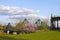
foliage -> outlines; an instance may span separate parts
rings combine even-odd
[[[19,31],[21,31],[23,26],[25,23],[20,21],[16,26],[15,29]]]
[[[49,29],[48,28],[47,22],[43,21],[41,24],[41,25],[40,29],[45,30]]]
[[[2,25],[0,25],[0,30],[3,29]]]
[[[23,26],[27,23],[29,23],[29,22],[25,17],[24,21],[20,21],[19,24],[18,22],[15,28],[17,31],[21,31]]]
[[[0,30],[4,30],[5,26],[4,28],[0,23]]]

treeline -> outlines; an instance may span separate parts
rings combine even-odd
[[[41,21],[39,18],[36,22],[33,24],[33,27],[32,24],[29,24],[30,23],[29,20],[26,19],[25,17],[24,21],[21,21],[17,23],[17,25],[14,27],[9,23],[6,25],[4,26],[3,25],[0,25],[0,30],[7,31],[7,30],[10,30],[10,31],[18,31],[18,32],[24,32],[24,31],[26,32],[33,32],[34,31],[35,32],[34,30],[36,30],[35,26],[36,27],[36,25],[37,25],[38,28],[38,30],[48,30],[48,25],[47,22],[44,21]],[[25,24],[28,26],[24,27],[25,26]],[[30,27],[29,25],[31,25],[32,27]],[[34,25],[35,27],[33,28]],[[35,25],[35,24],[37,24]],[[22,29],[24,29],[22,30]],[[23,28],[24,27],[24,28]],[[35,29],[34,28],[35,28]],[[26,31],[25,31],[26,30]],[[28,30],[28,31],[27,30]],[[31,31],[32,30],[32,31]]]
[[[5,30],[7,26],[5,25],[0,24],[0,30]]]

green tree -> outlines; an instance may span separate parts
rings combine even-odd
[[[41,30],[47,30],[48,28],[47,22],[43,21],[41,24]]]
[[[21,31],[23,26],[25,23],[20,21],[17,25],[16,24],[15,30],[20,31]]]
[[[0,30],[4,29],[3,28],[3,27],[0,23]]]

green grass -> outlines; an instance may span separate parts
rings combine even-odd
[[[58,31],[48,31],[44,32],[39,32],[27,34],[25,34],[13,35],[9,34],[11,35],[0,35],[0,40],[60,40],[60,32]]]

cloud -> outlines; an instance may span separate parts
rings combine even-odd
[[[38,12],[39,14],[40,10],[35,10],[27,8],[14,7],[8,6],[0,5],[0,15],[2,15],[7,16],[5,15],[10,16],[9,19],[21,19],[21,17],[24,18],[34,18],[38,17]]]
[[[36,14],[30,14],[26,15],[18,15],[10,16],[10,19],[22,20],[24,20],[26,18],[30,20],[34,20],[41,19],[41,20],[50,19],[48,17],[44,16],[40,16]]]
[[[34,20],[41,19],[43,20],[48,18],[44,16],[40,16],[37,14],[41,11],[39,10],[35,10],[27,8],[14,7],[8,6],[0,5],[0,13],[1,17],[2,15],[6,16],[6,14],[8,18],[6,18],[4,19],[5,21],[3,22],[8,22],[7,23],[9,22],[13,24],[14,23],[18,21],[23,20],[26,18],[30,20]],[[1,20],[4,20],[2,18]],[[3,21],[1,21],[2,23]]]
[[[38,15],[36,14],[30,14],[26,15],[18,15],[10,16],[10,19],[14,19],[19,20],[27,18],[29,19],[33,19],[38,17]]]
[[[38,10],[34,10],[26,8],[15,7],[5,6],[0,6],[0,15],[25,15],[32,14],[36,14],[40,11]]]
[[[5,19],[4,19],[5,21],[4,22],[8,23],[9,21],[10,23],[22,20],[26,18],[32,19],[37,17],[37,14],[39,13],[39,10],[33,10],[33,9],[29,9],[29,8],[20,8],[20,7],[13,7],[13,6],[4,6],[4,5],[0,5],[0,14],[1,16],[7,16],[8,18],[6,18],[4,17]],[[2,20],[3,20],[3,19]],[[3,22],[3,21],[2,21]]]

